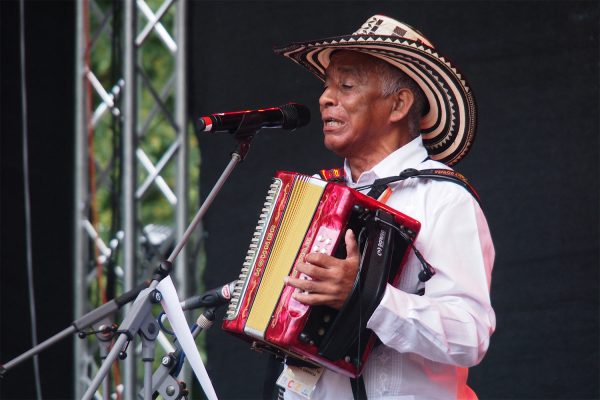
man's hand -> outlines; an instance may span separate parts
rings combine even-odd
[[[352,230],[348,229],[345,235],[345,240],[347,256],[344,260],[320,253],[309,253],[305,258],[305,262],[298,264],[297,270],[309,276],[312,280],[286,277],[284,282],[301,290],[293,294],[294,298],[300,302],[309,305],[326,305],[336,309],[340,309],[352,290],[358,270],[360,258],[356,239]]]

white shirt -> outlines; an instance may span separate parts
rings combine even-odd
[[[478,364],[487,350],[490,337],[495,328],[495,315],[490,302],[489,291],[495,252],[487,223],[482,211],[474,198],[462,186],[449,182],[412,178],[391,185],[393,191],[386,204],[422,223],[415,245],[437,272],[425,285],[425,295],[414,294],[424,284],[419,284],[418,274],[422,267],[411,250],[400,283],[395,287],[388,284],[381,302],[369,320],[367,325],[383,343],[375,348],[367,361],[363,375],[369,399],[472,399],[477,397],[467,385],[468,367]],[[355,187],[370,184],[376,179],[395,175],[408,168],[424,169],[448,167],[438,162],[426,159],[428,155],[420,136],[391,154],[370,170],[363,173],[356,182],[352,182],[349,166],[344,163],[349,187]],[[326,369],[310,399],[353,399],[349,378]],[[301,398],[286,390],[285,399]]]

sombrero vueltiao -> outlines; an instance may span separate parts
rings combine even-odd
[[[474,139],[476,128],[476,106],[472,92],[466,80],[449,60],[437,52],[432,44],[421,34],[409,26],[386,16],[376,15],[367,20],[359,30],[350,35],[292,44],[274,49],[276,53],[287,57],[306,68],[322,80],[329,63],[332,52],[343,49],[363,52],[379,58],[398,68],[414,80],[421,88],[426,96],[429,107],[427,113],[421,118],[421,133],[426,147],[431,158],[442,162],[450,166],[456,164],[468,151]]]

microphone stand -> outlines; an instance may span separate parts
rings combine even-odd
[[[178,361],[184,351],[177,342],[175,352],[165,354],[161,360],[161,364],[157,369],[152,376],[152,394],[157,392],[165,400],[178,400],[187,396],[188,392],[185,382],[179,382],[176,378],[180,365],[184,360]],[[196,323],[191,333],[195,340],[201,332],[210,328],[213,324],[216,316],[215,313],[218,306],[209,306],[198,318]],[[142,399],[142,392],[137,396]]]
[[[104,360],[100,369],[84,395],[83,399],[91,399],[109,371],[110,367],[119,355],[122,359],[127,355],[122,349],[125,344],[132,340],[137,332],[142,336],[143,360],[145,364],[144,398],[148,400],[152,399],[152,362],[154,358],[154,341],[158,334],[158,325],[151,314],[151,305],[160,302],[162,296],[155,288],[164,277],[168,276],[172,269],[172,264],[189,239],[193,231],[197,226],[237,165],[244,160],[249,150],[251,141],[258,130],[247,131],[241,130],[234,134],[237,144],[236,148],[231,154],[231,159],[215,185],[205,200],[180,241],[172,252],[167,261],[162,262],[154,272],[152,282],[146,281],[135,288],[96,308],[74,321],[70,326],[27,351],[4,364],[0,364],[0,380],[11,369],[74,333],[78,332],[81,338],[85,337],[84,329],[97,323],[103,321],[102,325],[95,332],[101,341],[102,353]],[[106,351],[113,336],[112,328],[104,321],[108,316],[135,299],[136,300],[116,333],[122,333],[112,347],[111,351],[106,355]],[[108,398],[106,392],[103,398]],[[200,334],[201,328],[195,335]]]
[[[144,288],[148,286],[150,282],[146,281],[144,283],[91,311],[74,321],[69,327],[40,343],[24,353],[16,357],[5,364],[0,365],[0,378],[3,378],[8,371],[18,365],[68,336],[76,332],[80,332],[84,338],[85,334],[82,332],[85,327],[92,326],[117,311],[124,305],[134,300]],[[98,330],[98,334],[104,333],[108,330],[101,326]]]
[[[91,400],[100,385],[108,373],[111,366],[119,355],[124,358],[123,346],[134,338],[136,332],[142,336],[144,369],[144,400],[152,400],[152,379],[153,343],[158,333],[158,325],[151,313],[152,305],[161,302],[162,296],[156,288],[160,281],[171,273],[174,261],[189,239],[191,235],[222,188],[234,169],[245,157],[249,150],[251,142],[257,130],[242,130],[235,133],[235,138],[238,142],[236,149],[232,152],[230,161],[186,230],[178,243],[166,261],[161,262],[154,273],[149,287],[140,292],[125,318],[117,331],[120,335],[89,386],[83,397],[84,400]]]

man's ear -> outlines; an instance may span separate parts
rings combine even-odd
[[[414,96],[411,90],[407,88],[403,88],[397,92],[392,95],[393,97],[392,109],[390,115],[390,122],[396,122],[400,121],[406,117],[409,111],[413,104],[414,100]]]

